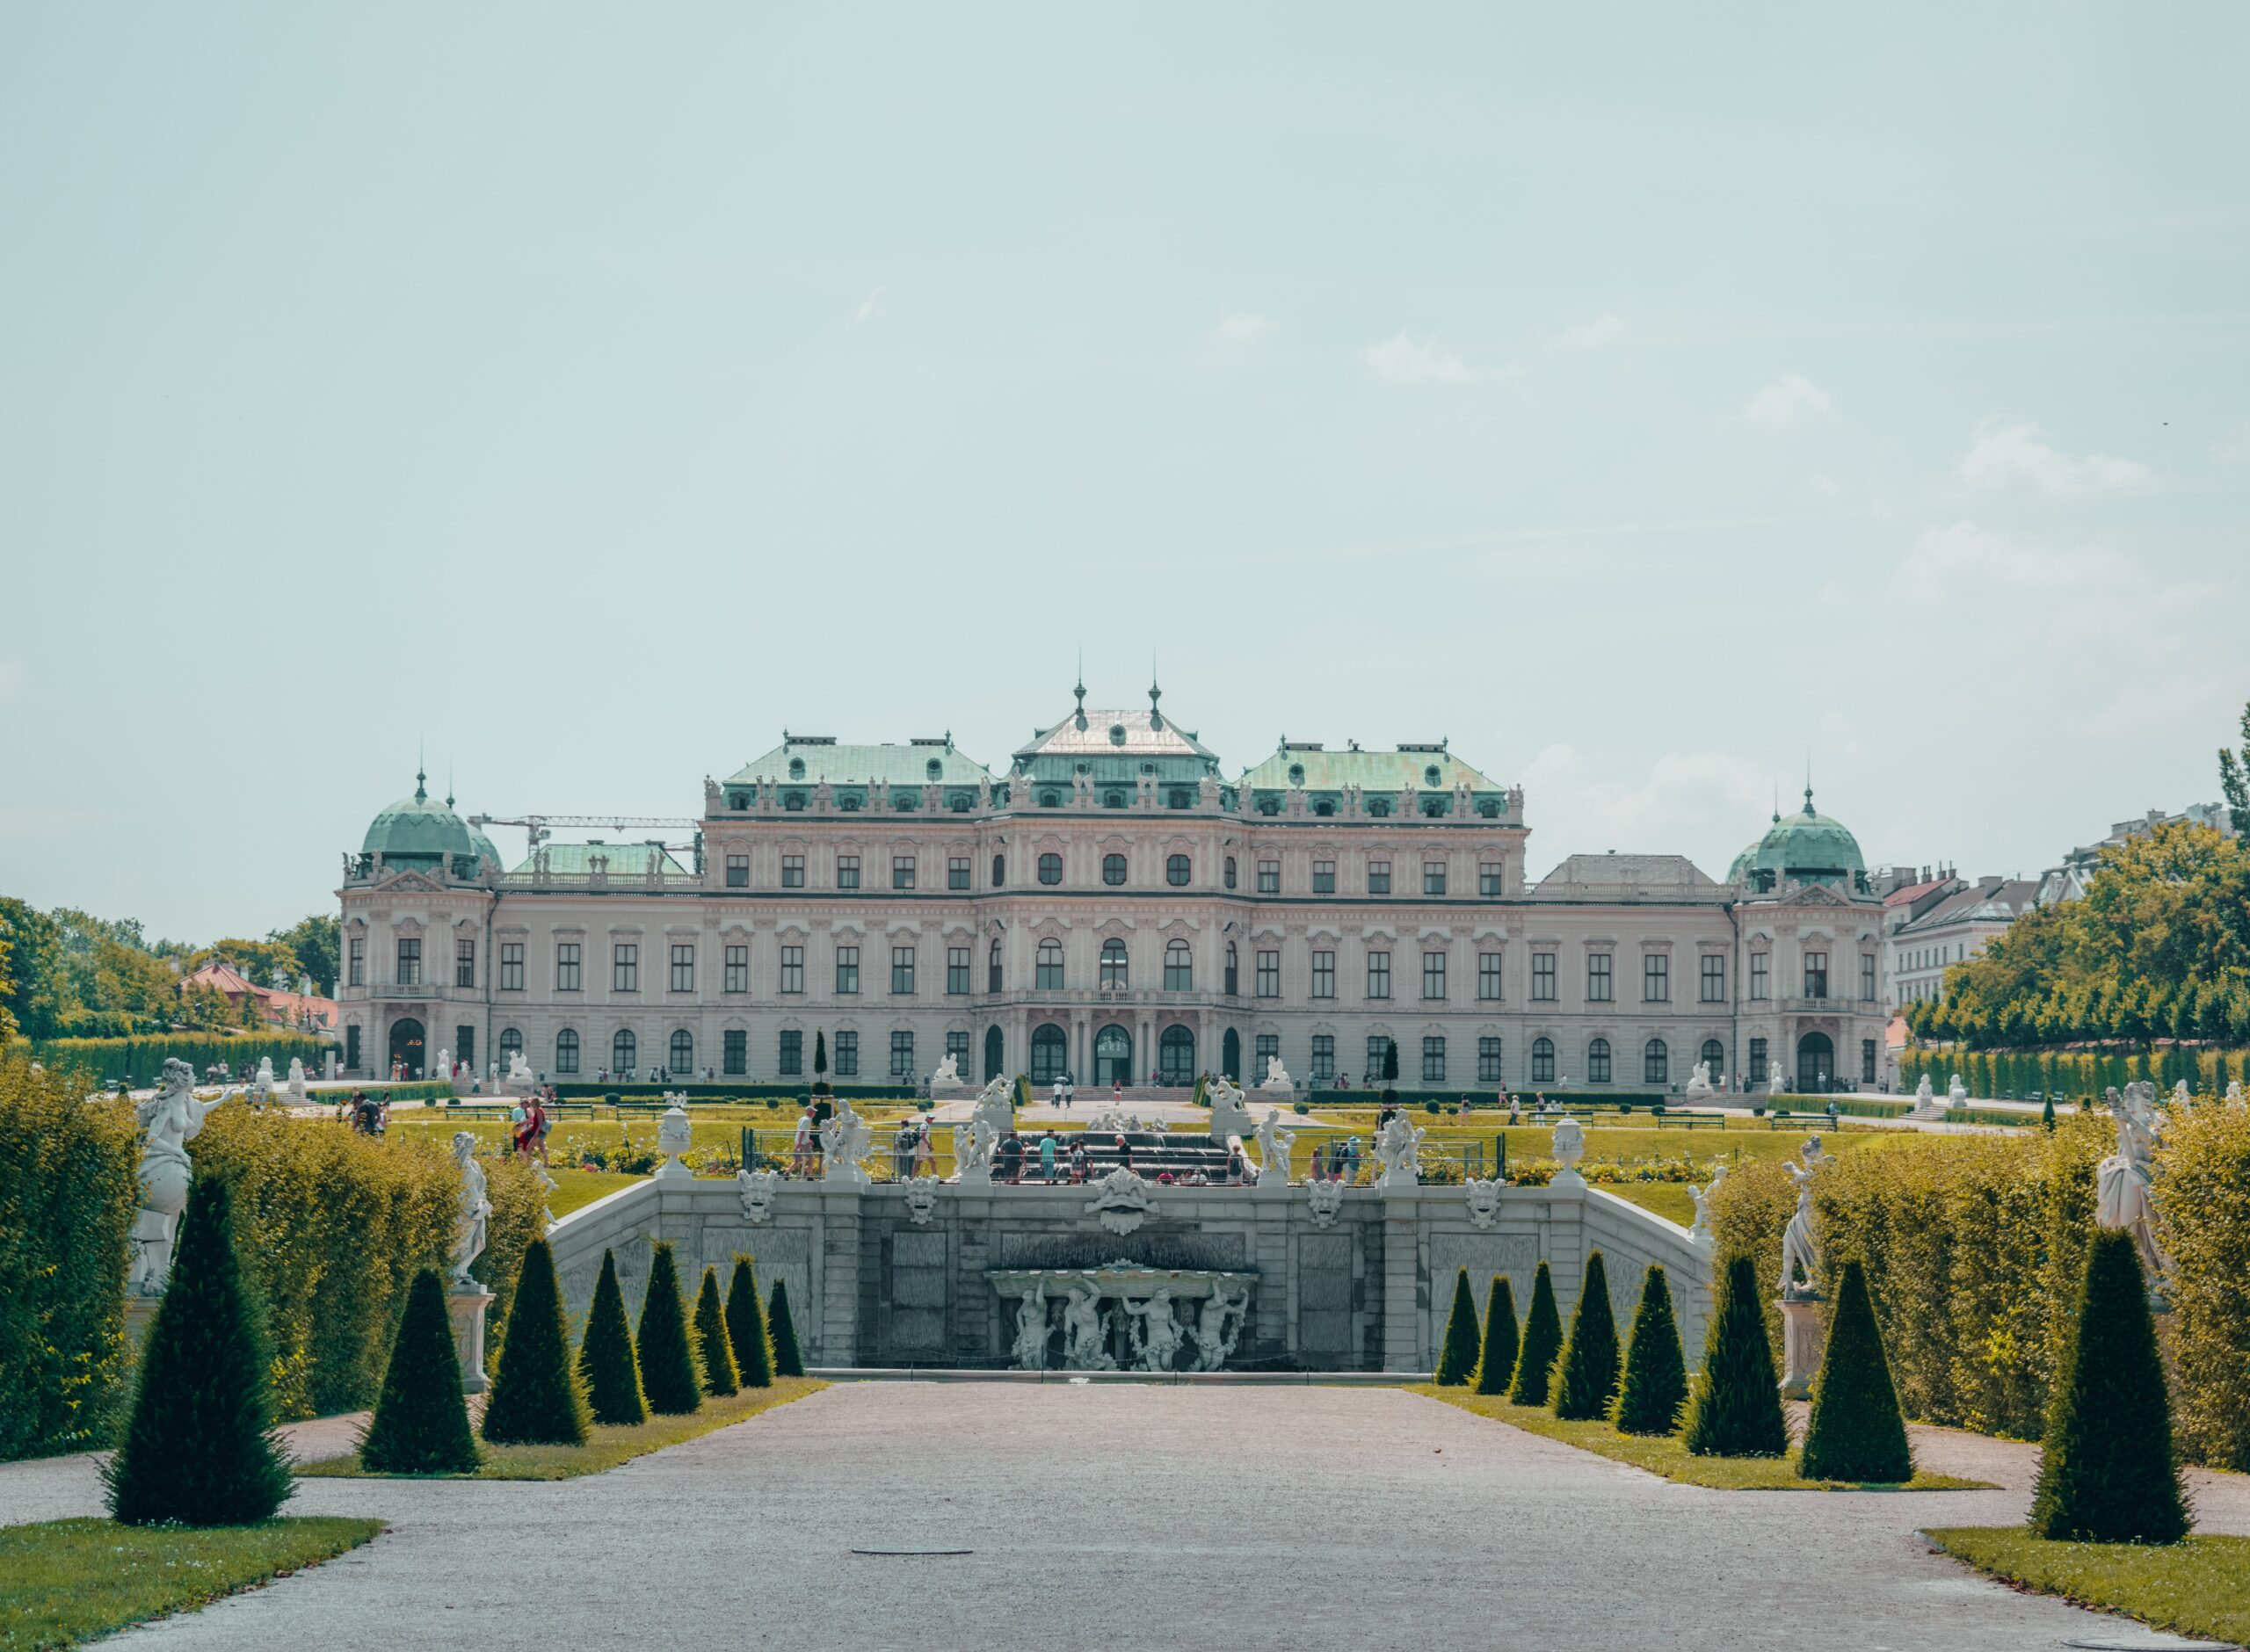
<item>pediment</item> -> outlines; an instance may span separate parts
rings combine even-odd
[[[402,871],[383,880],[377,887],[386,894],[434,894],[442,892],[442,886],[425,874],[410,871]]]

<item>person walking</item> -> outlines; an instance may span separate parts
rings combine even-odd
[[[1057,1141],[1054,1132],[1050,1129],[1043,1136],[1040,1144],[1041,1173],[1042,1183],[1053,1185],[1056,1179]]]
[[[933,1121],[925,1117],[916,1132],[912,1152],[912,1169],[916,1177],[934,1177],[936,1173],[935,1152],[933,1139]]]
[[[1075,1101],[1075,1078],[1066,1073],[1064,1079],[1063,1098],[1063,1107],[1065,1113],[1070,1110]]]
[[[1051,1094],[1051,1106],[1059,1112],[1065,1105],[1065,1085],[1063,1078],[1059,1076],[1053,1082]]]
[[[811,1108],[809,1104],[800,1114],[795,1131],[790,1174],[800,1178],[808,1177],[811,1175],[813,1147],[813,1127]]]

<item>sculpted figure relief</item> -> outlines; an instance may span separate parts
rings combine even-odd
[[[1248,1290],[1235,1297],[1227,1296],[1224,1285],[1215,1282],[1211,1295],[1201,1304],[1194,1327],[1196,1351],[1192,1368],[1200,1371],[1219,1370],[1234,1350],[1245,1322],[1249,1299]]]
[[[1115,1370],[1115,1360],[1106,1349],[1106,1337],[1099,1312],[1099,1297],[1091,1286],[1074,1285],[1068,1293],[1063,1316],[1066,1366],[1077,1370]]]
[[[1159,1289],[1145,1301],[1121,1301],[1121,1308],[1128,1315],[1136,1368],[1152,1372],[1171,1371],[1182,1341],[1169,1289]]]
[[[1049,1338],[1046,1286],[1042,1281],[1023,1298],[1017,1313],[1012,1351],[1017,1369],[1042,1370],[1048,1366]]]

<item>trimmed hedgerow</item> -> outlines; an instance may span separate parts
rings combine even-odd
[[[1692,1454],[1740,1457],[1780,1456],[1788,1451],[1789,1436],[1780,1402],[1774,1359],[1761,1322],[1756,1269],[1750,1256],[1737,1254],[1725,1264],[1717,1279],[1702,1370],[1692,1385],[1683,1442]]]
[[[1620,1350],[1602,1252],[1596,1249],[1588,1257],[1568,1339],[1561,1357],[1553,1403],[1556,1415],[1562,1420],[1591,1420],[1605,1417],[1616,1393],[1619,1373]]]
[[[235,1083],[243,1083],[256,1072],[261,1057],[271,1058],[277,1075],[286,1075],[292,1056],[303,1060],[308,1075],[317,1076],[332,1042],[312,1035],[271,1032],[250,1032],[243,1033],[176,1033],[140,1037],[51,1039],[33,1041],[33,1056],[51,1069],[74,1069],[98,1081],[131,1076],[149,1084],[161,1074],[165,1059],[186,1061],[200,1083],[206,1069],[224,1061]]]
[[[1641,1300],[1633,1320],[1615,1423],[1621,1432],[1645,1436],[1669,1435],[1674,1431],[1688,1395],[1684,1359],[1666,1270],[1653,1264],[1646,1270]]]
[[[1562,1331],[1548,1263],[1543,1259],[1537,1264],[1530,1307],[1526,1320],[1509,1399],[1516,1405],[1543,1406],[1548,1402],[1551,1370],[1561,1350]]]
[[[636,1425],[647,1420],[647,1410],[629,1324],[617,1277],[613,1252],[606,1250],[578,1350],[577,1370],[583,1380],[593,1422],[611,1425]]]
[[[739,1253],[735,1256],[725,1311],[730,1348],[737,1363],[741,1388],[770,1388],[773,1379],[773,1364],[763,1301],[758,1293],[751,1258]]]
[[[2175,1420],[2180,1446],[2191,1461],[2250,1473],[2250,1110],[2206,1102],[2170,1118],[2155,1166],[2159,1235],[2172,1265],[2165,1286],[2173,1308],[2169,1348],[2176,1370]]]
[[[774,1373],[779,1376],[799,1377],[806,1374],[794,1326],[785,1280],[777,1279],[772,1294],[768,1315],[769,1336],[773,1359]]]
[[[1811,1412],[1801,1455],[1800,1472],[1806,1478],[1869,1482],[1902,1482],[1913,1477],[1912,1456],[1862,1265],[1856,1259],[1843,1265],[1819,1372],[1812,1387]]]
[[[740,1386],[737,1370],[729,1343],[715,1268],[707,1265],[699,1293],[693,1322],[696,1351],[703,1373],[706,1391],[715,1397],[737,1394]]]
[[[583,1386],[571,1364],[567,1322],[548,1243],[541,1238],[527,1247],[518,1279],[512,1282],[507,1337],[498,1360],[481,1425],[484,1438],[496,1444],[580,1444],[585,1439],[590,1419]]]
[[[1506,1394],[1513,1380],[1519,1344],[1519,1333],[1510,1279],[1505,1274],[1493,1275],[1489,1289],[1483,1343],[1473,1384],[1476,1392],[1484,1395]]]
[[[1433,1380],[1440,1386],[1464,1386],[1470,1381],[1479,1355],[1481,1337],[1466,1267],[1457,1270],[1455,1286]]]
[[[435,1269],[425,1269],[416,1274],[393,1345],[384,1382],[359,1451],[360,1466],[370,1472],[402,1474],[468,1474],[477,1467],[480,1457],[468,1423],[444,1286]]]
[[[656,1414],[685,1415],[699,1409],[702,1397],[701,1383],[691,1343],[672,1243],[656,1240],[636,1337],[636,1352],[642,1391],[650,1410]]]

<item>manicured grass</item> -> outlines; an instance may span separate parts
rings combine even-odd
[[[2166,1629],[2238,1643],[2250,1642],[2250,1536],[2196,1535],[2180,1544],[2159,1547],[2061,1542],[2032,1538],[2022,1527],[1931,1528],[1925,1535],[1948,1553],[1984,1572],[2029,1590],[2063,1597],[2076,1604],[2130,1615]]]
[[[1718,1458],[1690,1455],[1679,1436],[1646,1437],[1624,1435],[1605,1422],[1563,1422],[1544,1408],[1515,1406],[1499,1395],[1479,1395],[1470,1390],[1416,1384],[1410,1390],[1479,1415],[1681,1482],[1715,1489],[1753,1490],[1810,1490],[1895,1489],[1890,1486],[1863,1487],[1850,1482],[1806,1480],[1797,1476],[1795,1453],[1785,1458]],[[1992,1489],[1991,1483],[1924,1472],[1903,1489],[1920,1491]]]
[[[558,1164],[550,1171],[557,1185],[546,1207],[558,1219],[584,1206],[648,1177],[604,1171],[592,1172],[564,1169]]]
[[[492,1446],[479,1439],[485,1462],[475,1475],[427,1477],[552,1481],[601,1472],[651,1452],[692,1439],[818,1391],[828,1385],[817,1380],[781,1378],[768,1388],[744,1390],[733,1396],[706,1400],[697,1412],[684,1416],[660,1416],[634,1426],[593,1426],[585,1446]],[[355,1453],[299,1465],[300,1476],[393,1478],[364,1474]]]
[[[124,1525],[89,1517],[0,1528],[0,1648],[62,1647],[205,1604],[313,1565],[367,1542],[385,1528],[381,1520],[323,1518],[282,1518],[248,1526],[202,1528]]]
[[[1678,1184],[1648,1183],[1622,1183],[1619,1184],[1593,1184],[1600,1192],[1612,1193],[1682,1227],[1692,1227],[1694,1220],[1693,1197],[1688,1185]]]

